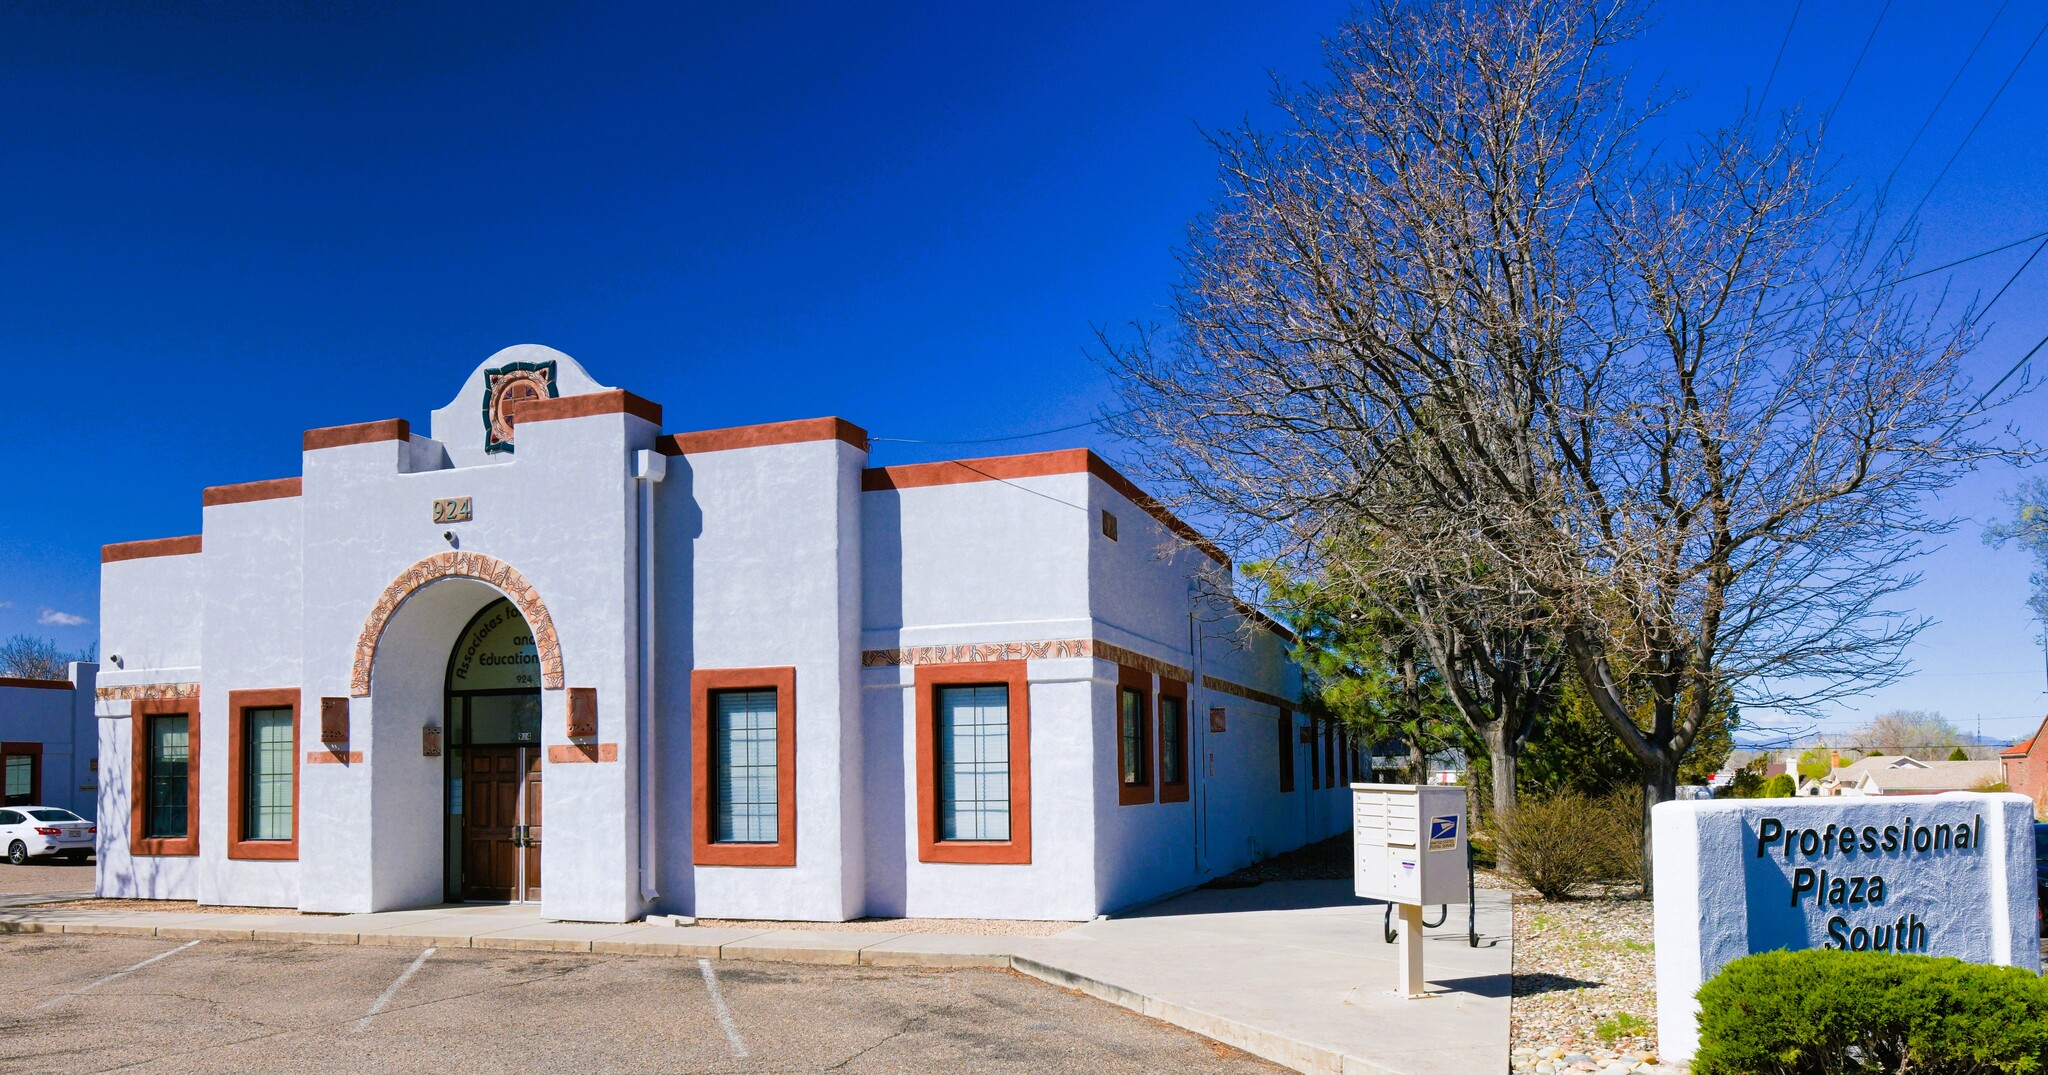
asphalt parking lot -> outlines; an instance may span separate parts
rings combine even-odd
[[[25,934],[0,937],[0,1071],[9,1072],[699,1072],[1131,1072],[1274,1073],[1283,1070],[1170,1026],[1005,972],[908,970],[471,950],[441,950]]]
[[[0,895],[33,895],[91,893],[94,889],[94,865],[91,859],[75,864],[59,862],[55,859],[41,858],[32,860],[29,866],[13,866],[0,857]]]

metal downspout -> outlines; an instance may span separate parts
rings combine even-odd
[[[639,846],[639,885],[642,902],[651,903],[659,897],[655,812],[657,805],[657,756],[655,730],[656,696],[655,677],[656,644],[653,486],[665,477],[666,457],[656,451],[643,449],[635,452],[634,475],[639,484],[638,497],[637,602],[639,700],[637,756],[639,761],[638,830]]]

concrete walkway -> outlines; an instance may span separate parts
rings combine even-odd
[[[1454,905],[1444,927],[1426,931],[1428,976],[1436,995],[1412,1002],[1390,993],[1397,976],[1396,947],[1382,941],[1383,907],[1351,898],[1348,881],[1272,882],[1245,889],[1201,890],[1125,915],[1084,924],[1050,938],[790,929],[769,930],[545,921],[532,907],[471,905],[341,916],[104,910],[39,906],[54,896],[0,898],[0,932],[148,935],[170,938],[578,952],[879,966],[1011,968],[1191,1030],[1300,1071],[1329,1075],[1461,1075],[1508,1070],[1508,1014],[1512,960],[1507,894],[1481,891],[1478,920],[1482,948],[1466,946],[1464,907]]]

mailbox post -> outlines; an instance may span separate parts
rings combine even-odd
[[[1456,903],[1465,898],[1465,789],[1457,786],[1354,784],[1354,894],[1397,904],[1401,921],[1401,973],[1399,993],[1411,998],[1427,997],[1423,966],[1423,905]]]

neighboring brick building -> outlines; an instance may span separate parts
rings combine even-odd
[[[2025,795],[2034,802],[2037,816],[2048,817],[2048,719],[2045,719],[2035,735],[2002,752],[2000,756],[2005,781],[2012,791]]]

